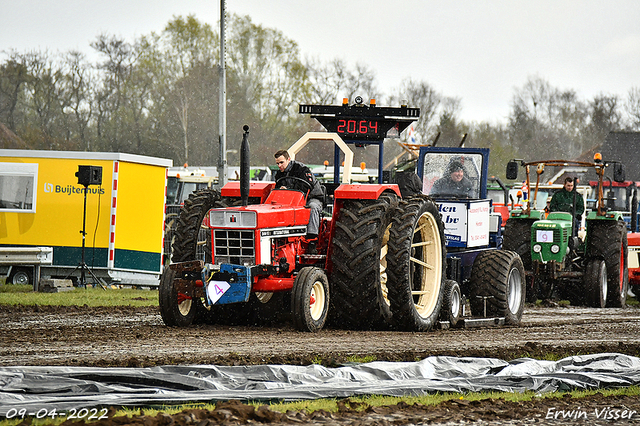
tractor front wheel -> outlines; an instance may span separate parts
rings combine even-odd
[[[519,325],[523,313],[526,289],[524,268],[520,257],[514,251],[500,250],[490,250],[479,253],[473,264],[471,275],[470,304],[474,316],[505,317],[505,324]]]
[[[439,317],[443,299],[446,258],[444,228],[436,203],[427,197],[415,197],[401,203],[390,230],[389,253],[387,257],[388,295],[394,325],[399,329],[410,331],[426,331],[433,328]]]
[[[180,213],[172,247],[172,262],[181,262],[195,260],[202,260],[206,263],[211,262],[212,257],[211,248],[211,232],[205,220],[210,209],[225,206],[218,191],[212,190],[201,190],[190,195]],[[162,318],[166,325],[173,326],[186,326],[199,322],[205,322],[212,312],[205,307],[204,297],[194,297],[177,291],[174,287],[175,272],[166,267],[160,282],[159,295],[159,307]]]
[[[319,330],[324,326],[327,316],[329,304],[329,286],[327,277],[322,269],[314,267],[304,267],[300,272],[295,279],[291,295],[292,316],[295,328],[301,331],[315,332]]]
[[[174,281],[176,272],[166,267],[160,279],[159,290],[159,301],[161,317],[166,325],[184,327],[192,324],[196,315],[197,307],[201,302],[193,299],[184,294],[177,292],[174,286]]]

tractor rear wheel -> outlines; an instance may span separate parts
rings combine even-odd
[[[462,297],[460,287],[456,281],[452,280],[445,280],[443,296],[443,303],[440,318],[443,321],[448,321],[451,327],[456,327],[461,315]]]
[[[587,244],[588,242],[587,254],[589,258],[599,258],[604,260],[606,264],[608,283],[608,291],[606,297],[606,307],[625,307],[628,288],[628,279],[627,230],[624,221],[593,220],[588,222],[587,229]]]
[[[322,269],[314,267],[304,267],[296,277],[293,286],[291,294],[291,301],[293,321],[295,328],[301,331],[315,332],[319,330],[324,326],[327,316],[329,305],[329,286],[327,277],[325,273]]]
[[[226,207],[218,192],[214,190],[201,190],[190,195],[186,201],[178,219],[172,250],[172,262],[182,262],[192,260],[202,260],[206,263],[211,262],[211,234],[207,225],[202,224],[211,208]],[[176,274],[167,267],[162,275],[159,292],[159,305],[162,318],[166,325],[175,326],[187,326],[197,322],[204,322],[211,311],[205,307],[204,298],[199,297],[193,298],[185,294],[175,291],[173,283]]]
[[[410,331],[425,331],[433,328],[439,317],[443,299],[446,258],[444,231],[444,226],[436,204],[428,197],[415,197],[401,203],[392,223],[389,244],[389,252],[387,265],[388,277],[388,296],[394,325],[399,329]]]
[[[584,287],[584,291],[583,298],[587,306],[591,307],[602,308],[606,307],[607,297],[607,286],[607,268],[605,262],[599,259],[592,259],[587,263],[583,277]]]
[[[516,252],[520,257],[525,271],[532,271],[531,244],[531,227],[535,220],[510,218],[506,221],[504,232],[502,249]],[[539,297],[543,297],[540,293],[540,288],[539,283],[535,282],[530,275],[526,282],[526,301],[534,304]]]
[[[329,321],[332,325],[354,329],[375,329],[388,327],[391,313],[387,299],[387,245],[392,215],[399,202],[395,193],[384,193],[376,200],[345,200],[334,225],[335,231],[331,246],[332,273],[331,278],[331,305]]]
[[[471,274],[470,303],[473,316],[485,317],[485,302],[486,304],[486,317],[505,317],[505,323],[515,325],[519,324],[523,313],[526,289],[524,268],[519,256],[514,251],[500,250],[490,250],[479,253],[474,262]]]

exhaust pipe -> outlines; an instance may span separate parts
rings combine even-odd
[[[250,186],[250,153],[248,139],[249,129],[249,125],[243,125],[243,132],[244,130],[240,151],[240,189],[242,206],[248,205],[249,192]]]

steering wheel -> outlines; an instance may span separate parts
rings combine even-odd
[[[308,181],[304,179],[298,177],[292,176],[285,176],[276,180],[275,187],[277,189],[283,185],[279,185],[280,182],[285,180],[290,179],[296,180],[301,182],[307,187],[310,192],[313,188],[312,184]],[[286,188],[288,189],[292,189],[297,190],[294,188]],[[300,191],[303,192],[305,191]]]

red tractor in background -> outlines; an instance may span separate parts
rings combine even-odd
[[[427,239],[425,247],[410,253],[390,253],[388,243],[392,219],[400,198],[398,184],[380,184],[382,173],[382,142],[391,133],[397,135],[419,117],[419,109],[406,107],[377,107],[374,100],[367,106],[359,96],[352,106],[345,101],[341,106],[301,105],[300,112],[310,114],[324,125],[330,133],[307,133],[287,150],[292,158],[311,140],[329,140],[335,142],[334,184],[325,183],[327,203],[333,206],[331,216],[321,218],[316,250],[312,253],[305,238],[310,211],[305,206],[308,192],[279,188],[278,182],[248,182],[248,126],[243,137],[240,182],[230,182],[220,190],[205,190],[192,194],[186,202],[179,218],[173,249],[172,263],[162,275],[159,291],[160,312],[166,325],[186,326],[198,321],[265,322],[280,312],[290,310],[295,328],[305,331],[318,331],[328,321],[341,327],[359,329],[383,328],[390,324],[395,303],[387,300],[387,256],[392,255],[399,259],[417,258],[421,268],[407,268],[393,276],[409,293],[405,299],[420,321],[396,325],[402,328],[425,330],[433,327],[437,321],[441,306],[445,259],[443,225],[435,202],[421,195],[414,201],[420,213],[415,219],[422,224],[417,239]],[[379,146],[379,183],[375,184],[350,184],[353,153],[346,142]],[[404,246],[397,251],[413,250]],[[435,270],[425,273],[427,267]]]

